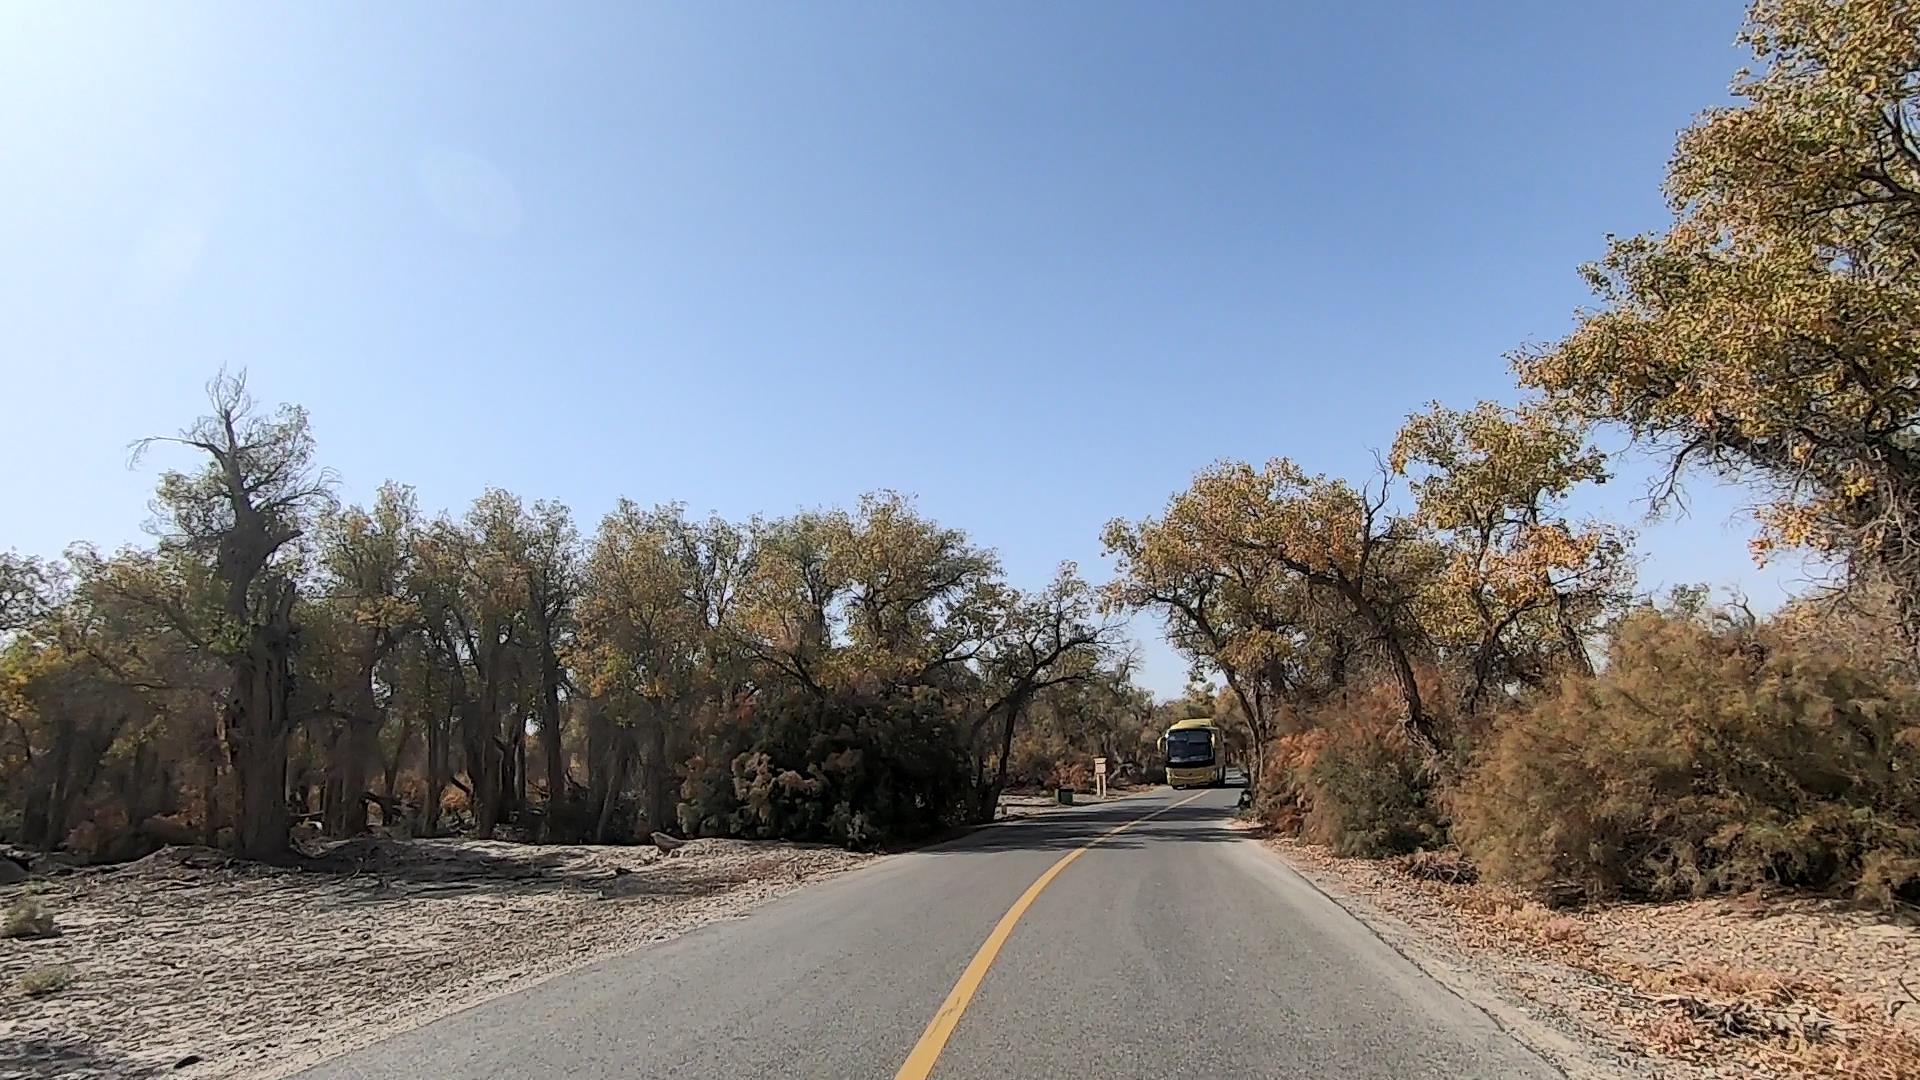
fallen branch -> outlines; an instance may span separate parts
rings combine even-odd
[[[1718,1001],[1687,994],[1667,994],[1654,999],[1657,1004],[1675,1008],[1691,1019],[1705,1024],[1714,1034],[1728,1038],[1766,1038],[1784,1041],[1796,1047],[1825,1042],[1851,1043],[1852,1030],[1814,1006],[1796,1001],[1786,991],[1773,991],[1764,995],[1730,1001]]]

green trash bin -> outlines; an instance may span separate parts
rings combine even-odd
[[[1060,787],[1056,789],[1056,797],[1059,805],[1074,805],[1074,793],[1073,789],[1065,787]]]

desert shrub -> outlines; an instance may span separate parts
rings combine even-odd
[[[947,707],[935,697],[795,696],[761,705],[729,755],[697,758],[682,789],[681,824],[692,834],[825,841],[858,847],[928,835],[955,823],[967,805],[972,783],[962,733]]]
[[[45,996],[67,988],[75,981],[75,971],[70,965],[50,965],[29,970],[19,977],[17,984],[21,992],[31,997]]]
[[[1530,886],[1571,880],[1593,895],[1662,898],[1768,886],[1847,890],[1883,902],[1920,892],[1920,726],[1920,699],[1911,688],[1827,652],[1788,643],[1749,622],[1647,608],[1626,617],[1613,636],[1604,672],[1592,679],[1568,679],[1556,694],[1506,719],[1451,803],[1455,836],[1475,863],[1488,874]]]
[[[1025,731],[1017,733],[1009,766],[1007,786],[1010,790],[1053,786],[1056,782],[1059,770],[1069,763],[1056,740],[1037,737]]]
[[[1478,870],[1456,849],[1449,848],[1437,850],[1421,850],[1396,858],[1394,867],[1410,878],[1453,884],[1469,885],[1478,882]]]
[[[1515,937],[1545,945],[1581,944],[1588,941],[1584,926],[1575,918],[1555,913],[1537,902],[1527,901],[1512,905],[1497,905],[1483,915],[1484,919],[1501,927]]]
[[[1093,770],[1090,762],[1083,760],[1062,761],[1055,765],[1051,774],[1051,785],[1057,788],[1062,787],[1080,791],[1092,790],[1094,782]]]
[[[686,762],[686,772],[676,813],[681,830],[691,836],[731,836],[733,814],[737,807],[733,794],[731,772],[723,765],[718,765],[705,755],[696,754]]]
[[[53,916],[36,901],[30,898],[22,898],[9,907],[4,922],[0,924],[0,938],[14,939],[51,937],[59,935]]]
[[[1349,705],[1321,709],[1310,717],[1310,727],[1278,739],[1263,770],[1255,805],[1262,819],[1272,827],[1327,845],[1340,855],[1378,857],[1402,854],[1437,844],[1444,838],[1443,824],[1434,804],[1432,785],[1424,759],[1405,734],[1399,718],[1399,701],[1395,689],[1381,684],[1357,694]]]
[[[1811,651],[1825,653],[1852,666],[1899,679],[1912,663],[1898,628],[1898,612],[1892,588],[1882,575],[1864,571],[1838,587],[1788,601],[1769,621],[1768,630],[1780,642]]]

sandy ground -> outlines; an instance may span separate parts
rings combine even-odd
[[[241,863],[204,848],[170,848],[127,866],[84,871],[0,889],[0,907],[30,895],[55,915],[61,936],[38,940],[0,940],[0,1080],[175,1076],[194,1078],[272,1077],[611,953],[666,939],[708,922],[740,916],[753,906],[870,858],[834,848],[700,839],[669,858],[650,848],[527,845],[469,840],[366,841],[326,845],[317,862],[296,870]],[[70,987],[39,998],[24,994],[18,980],[30,972],[64,965],[74,977]]]
[[[1106,799],[1101,799],[1088,792],[1076,792],[1072,806],[1060,805],[1054,792],[1012,792],[1002,795],[999,804],[999,820],[1012,820],[1094,804],[1108,802],[1159,789],[1150,785],[1132,785],[1125,787],[1111,787]]]
[[[1788,1078],[1911,1080],[1920,1072],[1920,931],[1911,917],[1865,911],[1830,901],[1742,898],[1552,911],[1507,889],[1427,879],[1433,867],[1333,857],[1324,849],[1287,840],[1267,842],[1317,887],[1371,925],[1380,936],[1546,1055],[1571,1077],[1626,1077],[1665,1080]]]

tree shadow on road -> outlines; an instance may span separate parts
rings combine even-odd
[[[1065,811],[980,828],[963,837],[923,849],[926,853],[947,856],[987,854],[1011,851],[1048,851],[1067,852],[1097,842],[1101,849],[1130,849],[1165,843],[1208,843],[1239,842],[1248,836],[1247,830],[1233,826],[1233,807],[1190,805],[1170,807],[1151,817],[1152,807],[1124,800],[1083,810]]]
[[[138,1061],[121,1052],[100,1046],[82,1037],[30,1034],[8,1039],[0,1048],[0,1076],[25,1080],[141,1080],[162,1075],[164,1071],[154,1063]]]

